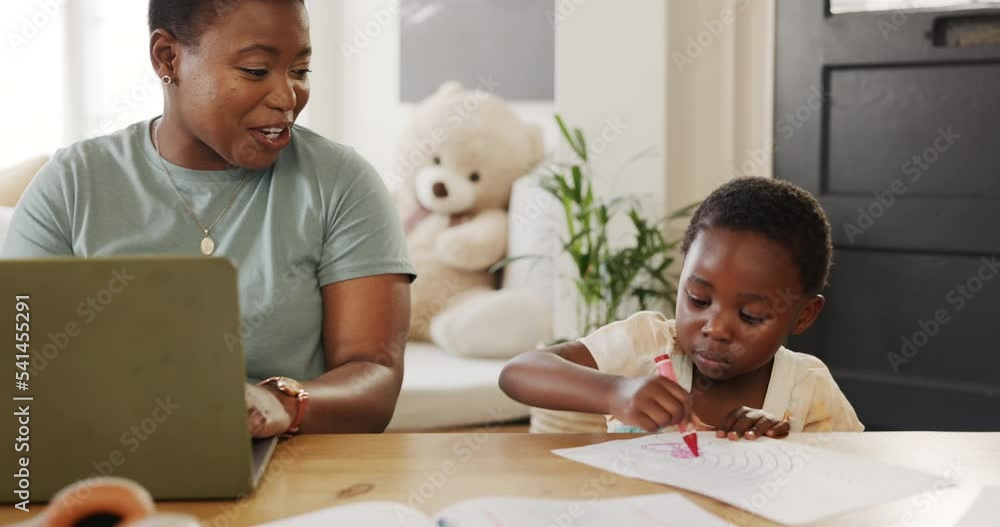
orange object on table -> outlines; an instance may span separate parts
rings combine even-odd
[[[146,489],[133,481],[121,478],[93,478],[77,482],[63,489],[53,497],[40,516],[14,526],[16,527],[73,527],[85,521],[90,525],[122,527],[196,527],[201,524],[193,517],[181,514],[157,514],[154,501]]]

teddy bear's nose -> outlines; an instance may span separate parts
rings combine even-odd
[[[444,198],[448,196],[448,192],[447,188],[445,184],[441,182],[436,182],[432,187],[432,189],[434,196],[440,198]]]

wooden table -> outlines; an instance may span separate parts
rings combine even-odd
[[[328,507],[366,500],[387,500],[407,503],[431,515],[438,509],[460,500],[485,495],[545,497],[585,501],[596,495],[607,498],[656,493],[680,492],[702,507],[738,525],[756,526],[777,525],[716,501],[667,486],[631,479],[566,460],[549,452],[553,449],[585,445],[624,437],[595,434],[537,435],[518,433],[492,433],[486,429],[458,434],[403,434],[304,436],[281,443],[255,496],[243,501],[216,502],[162,503],[159,509],[196,515],[209,526],[222,527],[256,524]],[[844,515],[818,525],[908,527],[954,525],[974,498],[979,484],[1000,485],[1000,433],[865,432],[827,435],[821,446],[831,450],[866,456],[939,474],[961,474],[962,486],[941,491],[945,483],[924,494]],[[7,506],[0,513],[0,525],[26,519],[26,515]],[[810,442],[811,434],[796,434],[786,441]]]

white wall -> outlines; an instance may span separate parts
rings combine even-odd
[[[663,58],[666,52],[667,10],[664,0],[631,0],[626,4],[605,0],[566,0],[557,2],[556,65],[556,97],[558,110],[568,122],[581,128],[591,141],[595,150],[592,165],[596,190],[605,195],[634,194],[644,196],[651,212],[662,211],[665,187],[663,177],[666,171],[666,72]],[[648,149],[653,149],[651,154],[626,165],[627,160]]]
[[[398,16],[398,3],[385,0],[336,0],[330,3],[336,11],[333,42],[338,68],[335,72],[339,93],[338,104],[331,109],[335,112],[322,117],[316,115],[312,118],[320,124],[327,118],[336,132],[335,139],[353,145],[381,171],[395,172],[393,159],[398,135],[404,116],[398,97],[399,45]],[[318,28],[316,17],[312,16],[314,28]],[[326,96],[321,92],[315,92],[316,96]]]
[[[604,196],[634,194],[643,195],[647,213],[659,215],[704,198],[712,189],[737,174],[771,176],[771,149],[773,101],[774,0],[632,0],[624,3],[607,0],[558,0],[557,51],[557,103],[559,111],[593,137],[600,134],[608,119],[618,119],[626,128],[594,164],[597,188]],[[563,279],[558,301],[557,333],[575,335],[573,324],[575,293]],[[627,158],[652,146],[654,155],[621,169]],[[680,225],[669,234],[679,236]]]
[[[668,141],[671,151],[667,174],[667,205],[672,210],[702,198],[723,182],[737,175],[755,175],[768,176],[772,174],[772,151],[767,147],[773,135],[774,0],[700,0],[696,2],[671,1],[670,9],[668,70],[669,74],[668,107],[671,116]]]
[[[562,0],[557,2],[556,49],[556,96],[558,111],[570,125],[581,128],[591,144],[592,156],[591,164],[595,193],[606,198],[623,195],[638,197],[649,217],[659,217],[664,212],[667,157],[667,73],[665,57],[667,48],[668,10],[664,0],[629,0],[628,4],[606,0]],[[571,338],[580,334],[575,319],[577,294],[570,280],[565,278],[556,282],[556,335]],[[573,276],[572,264],[566,257],[558,267],[565,276]]]
[[[593,144],[601,151],[594,156],[597,190],[604,196],[628,194],[640,196],[648,213],[658,215],[705,197],[714,187],[738,173],[771,175],[771,154],[760,157],[772,135],[774,0],[631,0],[626,3],[609,0],[553,0],[556,29],[556,106],[549,102],[514,105],[524,119],[545,124],[549,146],[556,143],[558,132],[550,118],[557,109],[570,124],[584,129]],[[315,62],[308,125],[339,141],[353,145],[384,173],[395,173],[395,150],[400,129],[409,109],[398,102],[399,40],[399,12],[391,0],[307,0],[311,15]],[[574,334],[572,291],[562,290],[557,315],[557,333],[568,337]],[[678,65],[675,53],[690,55],[691,63]],[[572,287],[565,277],[557,285]],[[642,153],[647,155],[628,163],[631,158]]]
[[[775,0],[632,0],[626,4],[607,0],[558,0],[560,19],[557,28],[557,104],[560,112],[579,123],[592,136],[600,132],[606,119],[617,117],[629,128],[608,148],[607,154],[594,165],[598,174],[613,174],[627,157],[652,145],[658,154],[630,166],[616,180],[602,182],[606,194],[643,193],[655,212],[671,211],[704,197],[718,185],[736,175],[772,175],[772,157],[767,145],[773,136],[773,73]]]
[[[399,102],[399,76],[400,16],[398,0],[307,0],[311,24],[311,37],[314,49],[312,93],[306,125],[335,140],[354,146],[383,174],[396,173],[396,151],[400,132],[412,106]],[[554,105],[552,101],[514,102],[513,107],[524,120],[541,124],[545,127],[547,139],[554,142],[556,130],[552,120]]]
[[[0,64],[3,68],[3,80],[0,84],[0,99],[5,106],[3,113],[6,123],[0,131],[0,169],[43,153],[50,153],[65,144],[67,127],[64,117],[68,100],[62,87],[66,85],[66,71],[63,65],[66,48],[65,30],[66,18],[64,8],[46,10],[30,0],[6,0],[0,6],[0,33],[3,37],[0,47]]]

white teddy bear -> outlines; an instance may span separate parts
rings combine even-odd
[[[504,358],[533,348],[551,334],[551,307],[547,301],[529,292],[497,290],[497,278],[487,270],[505,257],[508,245],[508,204],[515,181],[532,170],[544,158],[544,143],[540,127],[523,123],[501,98],[479,91],[466,91],[459,83],[449,82],[415,107],[400,142],[399,172],[403,181],[395,195],[407,234],[408,250],[418,275],[412,289],[411,340],[430,340],[455,355]]]

